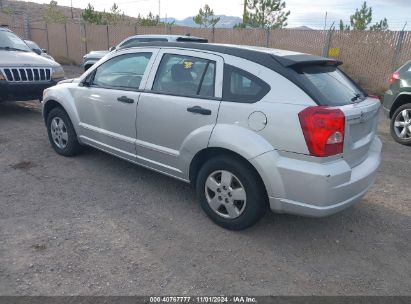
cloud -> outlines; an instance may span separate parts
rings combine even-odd
[[[411,1],[409,0],[389,0],[391,1],[383,0],[374,0],[375,2],[389,6],[395,5],[399,5],[405,7],[411,7]]]

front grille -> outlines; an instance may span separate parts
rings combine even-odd
[[[0,70],[6,78],[8,82],[46,82],[51,80],[51,68],[4,68]]]

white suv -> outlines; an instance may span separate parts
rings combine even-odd
[[[276,212],[318,217],[335,213],[351,205],[362,197],[373,182],[380,163],[381,143],[376,134],[380,101],[369,96],[338,68],[339,62],[322,57],[270,49],[207,44],[152,43],[112,53],[78,79],[67,81],[45,91],[43,105],[43,114],[52,147],[61,155],[68,156],[76,154],[82,145],[88,145],[124,159],[195,185],[202,208],[213,221],[227,229],[243,229],[255,223],[262,217],[268,206]]]

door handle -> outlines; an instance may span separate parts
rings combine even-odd
[[[191,113],[199,114],[204,115],[211,115],[212,113],[212,111],[208,109],[203,108],[199,106],[193,106],[195,107],[191,107],[187,108],[187,111]]]
[[[123,96],[116,99],[120,102],[131,104],[134,103],[134,100],[129,98],[125,96]]]

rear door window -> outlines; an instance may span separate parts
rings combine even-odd
[[[334,106],[340,106],[363,101],[367,94],[346,75],[335,66],[307,66],[299,69],[298,72],[308,86],[308,90],[315,90],[320,97],[321,105]]]
[[[162,59],[156,75],[152,90],[159,93],[172,94],[182,96],[214,97],[215,93],[215,77],[216,63],[206,59],[182,55],[169,54],[165,54]]]

